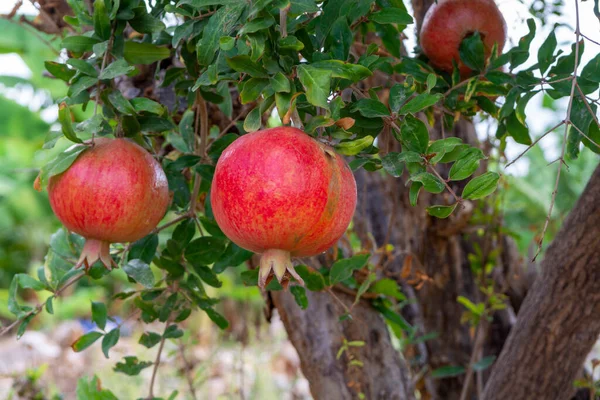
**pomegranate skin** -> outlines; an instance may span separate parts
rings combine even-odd
[[[486,58],[490,56],[494,43],[497,43],[498,52],[501,53],[506,39],[506,23],[499,9],[493,0],[439,0],[428,9],[424,18],[420,34],[420,44],[423,51],[433,65],[442,70],[449,72],[453,70],[452,60],[457,63],[462,77],[467,77],[472,71],[460,61],[459,50],[460,44],[466,36],[477,31],[481,34],[485,49]]]
[[[107,251],[106,243],[136,241],[152,231],[164,215],[170,202],[170,198],[166,176],[159,163],[143,148],[127,139],[96,138],[94,146],[84,151],[66,172],[49,178],[48,190],[51,207],[58,218],[66,228],[83,236],[90,241],[105,243],[103,252]],[[96,260],[88,259],[85,264],[92,263]]]
[[[262,254],[261,267],[262,286],[267,282],[267,270],[272,269],[281,283],[285,276],[284,263],[288,272],[298,279],[288,258],[311,256],[321,253],[331,247],[343,234],[351,221],[356,205],[356,184],[350,169],[342,157],[325,145],[313,139],[302,131],[291,127],[278,127],[245,135],[233,142],[222,154],[217,164],[211,190],[211,204],[216,221],[225,234],[240,247]]]

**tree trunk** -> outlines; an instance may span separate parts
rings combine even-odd
[[[548,250],[541,267],[541,273],[530,290],[518,315],[518,319],[494,368],[485,390],[483,398],[487,400],[568,399],[574,392],[573,382],[580,370],[582,363],[596,341],[600,332],[600,236],[600,165],[594,173],[582,195]]]
[[[407,400],[414,399],[412,386],[408,376],[408,367],[398,351],[392,347],[387,326],[377,312],[364,302],[357,304],[352,311],[352,319],[340,322],[339,318],[346,310],[328,293],[307,292],[309,307],[302,311],[288,292],[272,292],[273,301],[284,324],[290,340],[299,353],[303,372],[309,382],[312,395],[316,400],[342,400],[359,398],[360,392],[369,400]],[[337,353],[342,347],[344,339],[348,341],[362,341],[366,343],[361,347],[351,347],[337,359]],[[342,293],[338,293],[334,295],[349,308],[352,304],[354,298]],[[351,360],[357,360],[364,365],[352,365]]]

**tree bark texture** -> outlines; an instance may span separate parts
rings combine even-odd
[[[596,341],[600,332],[600,246],[600,165],[594,173],[582,195],[548,250],[541,266],[541,273],[530,290],[518,315],[517,321],[492,372],[484,393],[484,400],[567,399],[574,393],[573,382],[580,371],[582,363]]]
[[[341,400],[358,398],[359,393],[363,393],[366,399],[377,400],[407,400],[414,399],[412,386],[409,379],[407,366],[401,355],[391,344],[387,326],[378,313],[365,302],[361,302],[352,309],[352,320],[340,322],[339,317],[345,313],[344,308],[327,292],[307,292],[309,307],[302,311],[289,293],[273,292],[272,298],[287,331],[289,338],[299,354],[304,375],[308,379],[313,397],[318,400]],[[338,360],[336,356],[344,341],[365,341],[364,347],[350,347]],[[335,297],[349,308],[355,298],[342,293],[336,293]],[[350,365],[352,359],[360,361],[364,366]]]

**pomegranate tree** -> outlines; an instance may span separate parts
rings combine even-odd
[[[99,260],[109,269],[115,264],[109,253],[110,243],[135,241],[149,234],[156,226],[166,212],[170,199],[166,176],[159,163],[145,150],[140,146],[127,139],[96,138],[94,145],[82,153],[68,170],[49,179],[48,190],[51,207],[58,218],[68,229],[83,236],[87,239],[76,267],[84,265],[86,269]]]
[[[494,0],[437,0],[428,10],[424,18],[420,34],[420,44],[423,51],[433,65],[442,70],[449,72],[453,71],[453,61],[458,64],[461,76],[465,77],[472,71],[460,61],[459,48],[462,41],[468,36],[476,32],[480,34],[484,45],[486,58],[490,56],[494,45],[497,44],[497,51],[501,54],[506,38],[506,23]]]
[[[294,270],[290,257],[315,256],[331,247],[343,234],[351,221],[356,205],[356,184],[351,171],[346,162],[329,147],[315,140],[300,130],[292,127],[279,127],[244,135],[231,144],[223,153],[217,164],[211,191],[211,203],[216,221],[225,234],[240,247],[261,254],[259,277],[259,286],[264,288],[274,274],[282,285],[287,286],[291,275],[302,285],[302,280]]]

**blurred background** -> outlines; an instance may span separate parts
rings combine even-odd
[[[69,145],[61,140],[52,150],[42,150],[45,137],[56,126],[57,110],[56,101],[67,93],[64,82],[48,78],[44,72],[44,61],[61,59],[57,39],[35,31],[27,23],[0,18],[0,328],[15,319],[7,310],[8,288],[14,273],[34,273],[44,262],[51,240],[58,240],[63,233],[49,206],[46,194],[34,191],[32,185],[39,168]],[[276,315],[267,323],[263,314],[263,299],[258,289],[243,287],[234,269],[229,269],[222,277],[225,285],[212,295],[222,298],[219,308],[231,325],[224,333],[204,315],[197,314],[188,320],[184,336],[176,341],[168,341],[158,379],[157,392],[163,395],[179,390],[179,398],[191,398],[189,386],[194,385],[197,399],[310,399],[308,385],[300,371],[298,357]],[[107,361],[97,344],[82,353],[74,353],[69,347],[75,339],[94,327],[90,320],[90,301],[109,300],[109,293],[121,292],[132,287],[123,272],[116,270],[107,278],[91,282],[84,280],[55,304],[55,315],[50,317],[44,312],[32,322],[23,337],[17,343],[14,333],[0,338],[0,399],[39,398],[75,399],[78,379],[88,382],[95,373],[104,385],[122,399],[133,399],[144,395],[151,373],[150,367],[133,379],[123,379],[111,369],[125,355],[136,355],[142,360],[154,360],[156,349],[148,350],[136,342],[144,328],[137,325],[134,318],[124,324],[123,336]],[[555,165],[549,166],[559,153],[561,132],[548,136],[510,169],[498,168],[505,178],[502,197],[506,231],[516,239],[523,257],[530,257],[535,251],[535,240],[546,217],[556,172]],[[574,13],[570,6],[563,6],[560,0],[550,2],[503,0],[498,3],[506,18],[510,35],[509,48],[527,31],[525,20],[539,4],[546,4],[545,21],[537,19],[538,32],[531,49],[534,55],[554,23],[564,24],[557,29],[559,47],[568,48],[573,40]],[[578,159],[569,161],[560,182],[559,192],[545,243],[550,243],[562,220],[579,196],[598,161],[598,156],[585,149]],[[564,118],[566,104],[540,95],[530,102],[527,111],[527,121],[535,137]],[[582,3],[582,31],[591,37],[598,23],[592,12],[593,1]],[[495,135],[495,128],[486,121],[478,121],[478,133],[484,138]],[[25,18],[34,19],[38,10],[26,1],[18,11]],[[108,315],[124,317],[129,314],[117,300]],[[510,143],[507,149],[508,160],[523,152],[523,146]],[[9,14],[14,5],[12,0],[0,0],[0,14]],[[409,27],[407,45],[411,50],[415,44],[415,36]],[[22,300],[36,303],[39,299],[25,291]],[[78,109],[77,118],[82,121],[92,111]],[[595,51],[583,55],[583,66]]]

